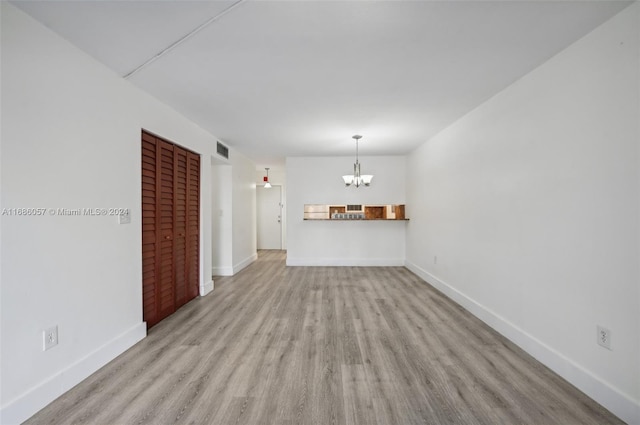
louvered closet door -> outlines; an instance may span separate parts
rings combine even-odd
[[[157,189],[156,185],[157,177],[157,145],[154,137],[143,132],[142,137],[142,254],[143,280],[143,316],[149,325],[156,319],[156,306],[155,283],[157,278],[156,267],[156,258],[157,226],[156,211]]]
[[[199,294],[199,270],[200,272],[199,263],[200,245],[199,234],[200,212],[199,202],[200,186],[200,156],[191,152],[187,152],[187,159],[188,186],[187,193],[187,237],[186,241],[187,263],[187,293],[190,300]]]
[[[174,312],[176,308],[175,301],[174,267],[174,250],[173,245],[174,213],[173,209],[174,187],[173,175],[174,165],[174,146],[159,139],[158,143],[159,165],[159,172],[157,176],[157,187],[159,195],[157,205],[158,228],[159,228],[156,254],[157,266],[156,292],[157,312],[160,320]]]
[[[198,295],[199,277],[199,156],[182,148],[147,133],[142,133],[142,204],[143,226],[143,307],[144,319],[150,327],[174,312],[178,308]]]
[[[173,246],[175,254],[176,307],[183,306],[189,299],[187,292],[187,270],[186,266],[187,262],[186,238],[187,224],[187,152],[182,149],[176,149],[175,154],[175,159],[174,180],[175,184],[174,201],[174,224],[175,234]]]

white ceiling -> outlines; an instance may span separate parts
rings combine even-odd
[[[129,78],[131,82],[168,104],[257,162],[258,167],[281,164],[284,156],[350,155],[354,153],[353,133],[362,133],[361,155],[405,154],[627,6],[630,2],[602,1],[246,1],[240,4]],[[123,76],[205,22],[234,5],[234,1],[13,1],[17,6]]]

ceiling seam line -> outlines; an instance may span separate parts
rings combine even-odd
[[[123,76],[124,79],[127,79],[140,71],[158,59],[171,51],[214,22],[223,16],[230,12],[241,4],[248,0],[239,0],[218,14],[209,19],[180,38],[150,58],[134,69]]]

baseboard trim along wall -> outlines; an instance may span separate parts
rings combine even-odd
[[[341,266],[364,267],[401,267],[405,265],[405,260],[401,258],[320,258],[292,258],[287,255],[286,264],[288,266]]]
[[[56,373],[48,379],[2,407],[0,411],[0,424],[18,424],[23,422],[70,389],[144,338],[146,334],[146,322],[141,322],[133,327],[66,368]]]
[[[601,379],[535,338],[521,329],[451,286],[437,277],[408,260],[405,263],[405,267],[440,291],[495,330],[504,336],[582,391],[626,422],[631,425],[640,425],[640,403],[613,387]]]
[[[200,286],[200,296],[204,296],[208,294],[213,291],[214,287],[214,282],[215,281],[211,280],[201,285]]]
[[[233,267],[212,267],[212,276],[232,276],[233,274]]]
[[[234,275],[251,264],[255,261],[256,261],[258,257],[257,253],[255,253],[241,261],[235,265],[233,267],[233,271],[232,275]]]
[[[218,267],[212,267],[212,276],[232,276],[234,275],[251,264],[256,261],[258,257],[257,253],[255,253],[250,256],[246,258],[238,263],[232,266]]]

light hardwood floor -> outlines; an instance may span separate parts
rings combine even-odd
[[[622,424],[616,417],[404,268],[334,267],[286,267],[284,251],[261,251],[258,261],[235,276],[216,279],[216,290],[206,297],[196,299],[150,330],[149,336],[31,418],[27,424],[363,424],[563,424]]]

